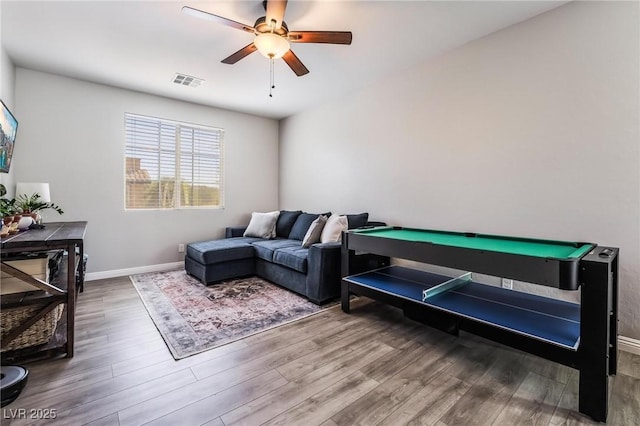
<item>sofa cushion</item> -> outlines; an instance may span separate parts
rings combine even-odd
[[[276,237],[284,238],[288,238],[292,228],[297,218],[302,212],[301,210],[295,211],[290,211],[282,210],[277,220],[276,225]]]
[[[341,241],[342,232],[348,230],[348,220],[347,216],[334,214],[327,221],[321,234],[321,243],[337,242]]]
[[[320,242],[321,238],[322,231],[327,221],[327,217],[322,215],[319,216],[312,222],[302,242],[302,247],[307,248],[316,243]]]
[[[307,257],[308,255],[308,249],[298,245],[276,250],[273,257],[273,263],[281,265],[303,273],[307,273],[308,265]]]
[[[292,228],[288,238],[302,241],[304,238],[312,222],[320,216],[323,215],[328,217],[332,214],[330,213],[315,214],[309,213],[303,213],[298,216]]]
[[[367,213],[360,213],[362,214],[346,215],[348,220],[348,229],[353,229],[362,227],[367,225],[369,214]]]
[[[266,213],[254,212],[253,211],[250,223],[242,236],[249,237],[270,238],[274,238],[276,233],[276,224],[280,211],[274,211]]]
[[[294,246],[301,247],[301,242],[296,240],[284,239],[277,239],[273,240],[259,240],[251,244],[255,251],[255,256],[261,259],[271,262],[273,261],[274,252],[279,249]]]
[[[241,238],[233,238],[193,243],[187,245],[187,257],[191,258],[200,263],[206,265],[240,259],[251,258],[254,256],[254,248],[250,243],[254,241],[259,241],[259,239],[247,238],[239,237]]]

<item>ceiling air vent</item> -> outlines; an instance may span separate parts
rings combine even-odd
[[[174,83],[190,87],[197,87],[202,84],[204,80],[199,78],[182,74],[176,73],[173,80]]]

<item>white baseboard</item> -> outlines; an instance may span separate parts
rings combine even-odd
[[[618,347],[620,350],[640,355],[640,340],[638,340],[623,336],[618,336]]]
[[[106,271],[87,273],[85,277],[85,281],[89,281],[119,277],[121,277],[144,273],[165,271],[184,267],[184,262],[182,261],[176,262],[153,265]]]

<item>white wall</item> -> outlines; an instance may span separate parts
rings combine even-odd
[[[345,98],[286,119],[280,124],[280,207],[352,213],[368,211],[371,217],[394,225],[589,242],[620,247],[620,334],[640,339],[640,222],[639,42],[637,2],[575,2],[465,45],[426,64],[402,71]]]
[[[8,56],[1,41],[2,41],[2,33],[0,30],[0,97],[10,109],[13,107],[14,93],[15,71],[14,64]],[[2,5],[0,1],[0,19],[2,15]]]
[[[13,63],[7,54],[0,41],[0,98],[14,114],[14,96],[15,74],[15,68]],[[12,199],[14,188],[14,173],[13,168],[10,168],[10,173],[0,173],[0,182],[6,186],[8,192],[7,197]],[[1,5],[0,7],[0,15],[1,13]],[[20,128],[20,120],[19,122],[19,130]]]
[[[13,167],[16,182],[49,182],[53,201],[61,206],[65,212],[61,218],[53,211],[46,211],[45,220],[85,220],[89,222],[84,249],[90,256],[88,272],[102,272],[178,261],[183,258],[177,251],[177,244],[221,237],[226,226],[247,224],[253,210],[263,211],[276,209],[278,197],[278,123],[273,120],[193,104],[29,70],[17,67],[16,71],[15,110],[20,120],[20,140],[16,147]],[[224,128],[225,184],[225,210],[124,211],[124,116],[127,112]]]
[[[3,46],[0,43],[0,97],[7,106],[11,109],[13,108],[14,100],[15,68],[13,63],[7,54]]]

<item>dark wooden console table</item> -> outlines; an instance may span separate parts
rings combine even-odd
[[[83,277],[83,245],[87,222],[59,222],[55,223],[47,223],[43,229],[32,229],[0,240],[0,246],[2,254],[1,270],[30,284],[40,290],[22,293],[3,295],[0,301],[2,309],[6,309],[29,305],[43,306],[42,308],[1,339],[3,349],[13,340],[36,323],[60,304],[66,304],[65,309],[61,323],[66,324],[66,336],[60,343],[44,349],[52,354],[63,353],[69,358],[74,355],[74,329],[75,307],[77,290],[76,281],[76,273]],[[11,253],[43,252],[53,250],[66,250],[66,262],[62,267],[57,279],[51,283],[40,280],[13,267],[5,262],[11,259]]]

